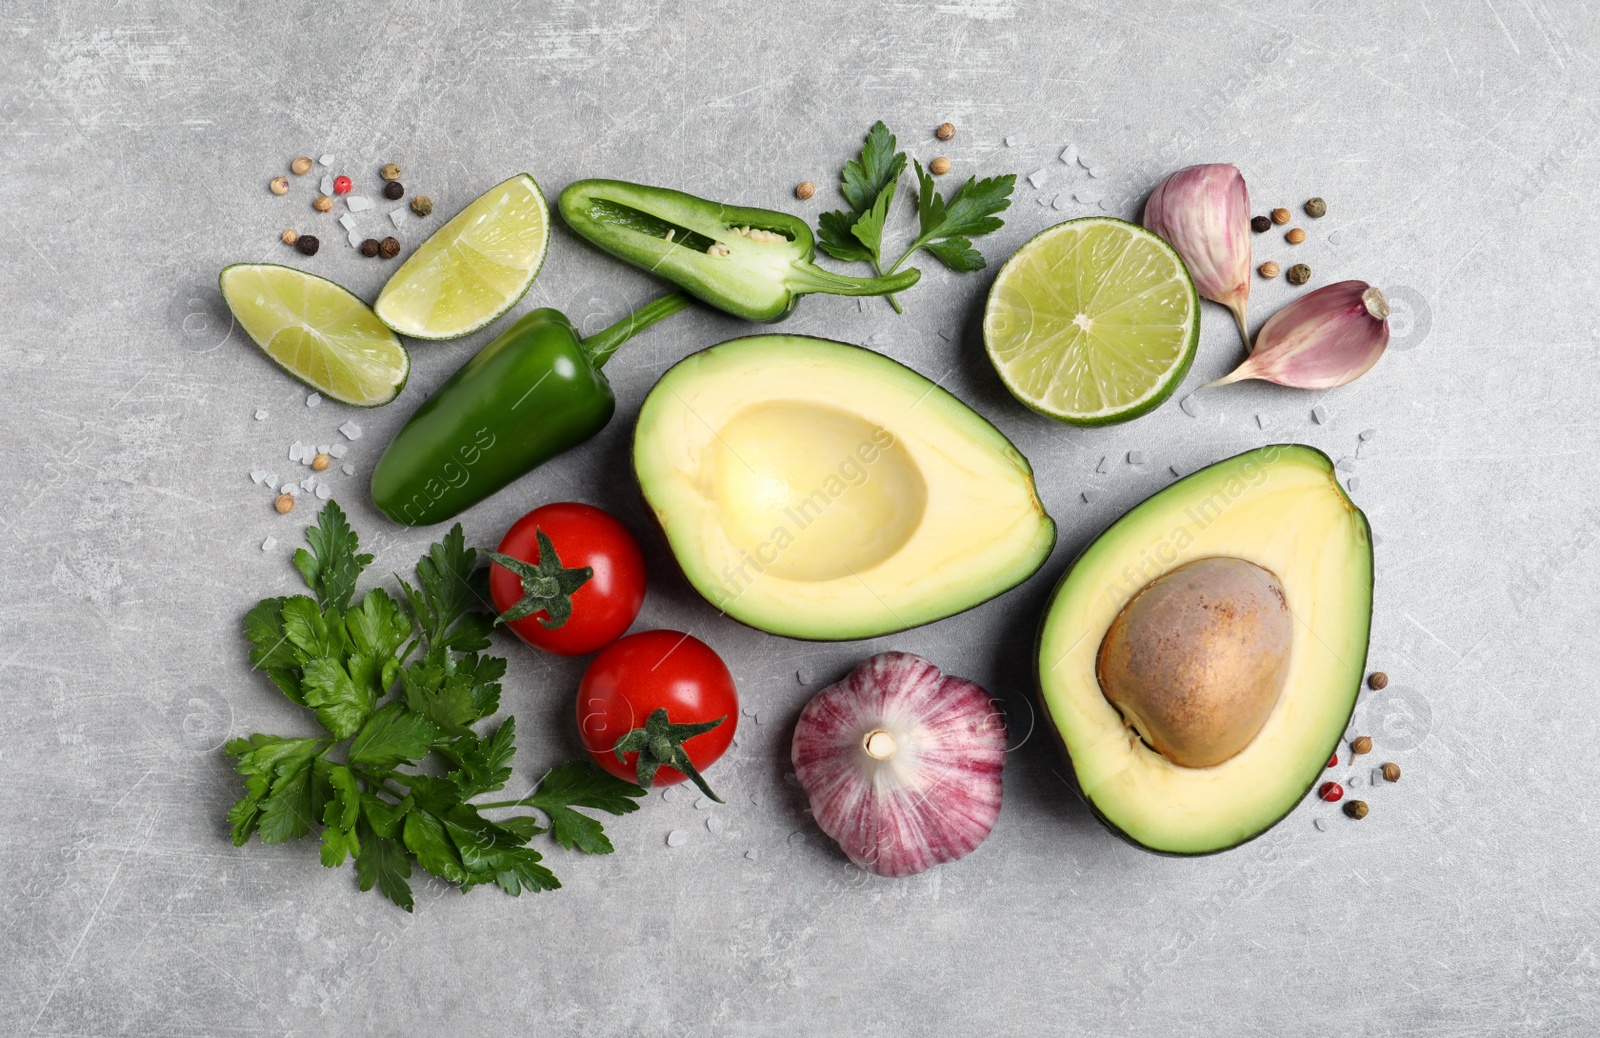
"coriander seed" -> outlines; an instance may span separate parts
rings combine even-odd
[[[1398,764],[1391,762],[1386,762],[1381,767],[1381,772],[1385,781],[1392,783],[1397,782],[1401,775],[1401,770]]]
[[[310,465],[313,471],[319,472],[324,471],[330,466],[332,459],[330,455],[322,453],[318,453],[313,459]]]
[[[286,514],[292,511],[295,506],[295,498],[289,494],[280,494],[274,501],[274,507],[279,514]]]
[[[294,159],[291,164],[291,171],[297,175],[303,175],[307,173],[312,169],[313,163],[312,159],[308,157],[302,156]]]
[[[298,238],[298,233],[293,229],[287,229],[282,232],[281,239],[284,244],[292,246],[295,245]]]
[[[1252,218],[1251,223],[1252,230],[1257,233],[1263,233],[1271,228],[1272,222],[1270,217],[1259,215]]]
[[[1323,217],[1326,213],[1327,208],[1325,200],[1320,197],[1313,197],[1306,202],[1303,207],[1306,214],[1314,219]]]
[[[796,186],[794,193],[796,197],[801,200],[807,200],[813,197],[816,189],[814,183],[807,181],[803,181]]]
[[[1359,800],[1352,800],[1345,803],[1343,807],[1343,811],[1348,817],[1358,820],[1365,818],[1369,812],[1369,806],[1365,801]]]
[[[379,255],[384,259],[390,259],[394,258],[399,254],[401,246],[399,241],[392,236],[382,239],[379,245]]]
[[[432,214],[433,208],[433,203],[430,197],[425,195],[413,196],[410,206],[411,210],[420,217],[426,217]]]
[[[403,197],[405,192],[403,186],[397,181],[391,181],[386,183],[383,189],[383,194],[386,199],[391,200],[397,200]]]
[[[294,247],[305,256],[312,256],[316,254],[320,246],[320,242],[317,237],[310,235],[297,236]]]
[[[1353,755],[1362,755],[1371,751],[1373,745],[1372,740],[1369,736],[1360,736],[1351,742],[1351,748]]]
[[[1292,245],[1298,245],[1305,241],[1307,236],[1305,231],[1301,228],[1293,228],[1286,233],[1285,240]]]
[[[332,210],[333,201],[328,195],[319,195],[312,203],[314,209],[319,212],[326,213]]]
[[[1292,284],[1298,286],[1306,284],[1311,279],[1311,268],[1305,264],[1295,264],[1288,269],[1286,276],[1287,281]]]
[[[929,165],[929,171],[935,175],[943,175],[948,173],[951,168],[951,161],[946,157],[941,156],[933,159]]]
[[[935,136],[942,141],[948,141],[954,138],[956,134],[956,128],[953,123],[945,122],[939,125],[935,131]]]
[[[360,253],[365,257],[372,258],[378,256],[381,247],[379,241],[374,238],[368,238],[362,242],[359,248]]]
[[[1270,215],[1273,223],[1279,225],[1287,224],[1292,218],[1290,211],[1288,209],[1279,207],[1272,210]]]
[[[1381,690],[1387,687],[1389,680],[1388,675],[1384,672],[1373,672],[1368,679],[1368,686],[1373,690]]]
[[[1258,274],[1265,279],[1271,279],[1276,278],[1279,274],[1281,269],[1278,263],[1272,261],[1268,261],[1260,265],[1257,269]]]
[[[398,180],[401,174],[400,167],[394,163],[388,163],[383,166],[380,171],[380,177],[385,181],[394,181]]]
[[[289,182],[286,177],[280,176],[272,179],[269,183],[269,188],[271,192],[277,195],[282,195],[287,193],[289,189]]]

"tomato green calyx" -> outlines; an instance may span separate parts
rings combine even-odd
[[[710,788],[693,764],[682,744],[688,739],[716,728],[726,720],[726,716],[710,721],[692,724],[670,724],[666,708],[657,708],[649,716],[644,726],[632,730],[616,742],[614,751],[618,760],[624,760],[627,752],[638,752],[637,769],[637,783],[641,788],[649,789],[660,766],[672,766],[688,777],[705,796],[718,803],[725,803]]]
[[[498,617],[500,622],[509,623],[543,611],[547,616],[538,618],[541,625],[550,630],[561,628],[572,615],[571,596],[593,576],[592,567],[564,568],[548,535],[541,529],[536,531],[540,562],[536,564],[496,552],[484,552],[495,562],[518,576],[522,589],[522,598]]]

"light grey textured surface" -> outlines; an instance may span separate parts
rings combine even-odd
[[[953,1],[947,3],[384,5],[11,4],[0,18],[0,217],[3,221],[0,566],[0,1033],[11,1035],[686,1034],[1582,1035],[1600,1028],[1595,831],[1597,432],[1599,17],[1577,0],[1279,5]],[[1021,588],[965,616],[873,643],[817,646],[768,637],[714,617],[656,551],[642,624],[693,630],[728,658],[749,708],[738,749],[713,774],[730,799],[716,833],[685,795],[612,824],[618,852],[605,860],[552,854],[564,891],[518,899],[421,883],[414,917],[319,866],[313,845],[231,847],[222,817],[238,786],[218,748],[228,734],[295,729],[295,709],[247,667],[239,617],[256,598],[296,586],[287,559],[313,509],[277,517],[250,470],[290,474],[290,442],[329,443],[353,411],[325,400],[318,409],[232,327],[213,285],[226,262],[292,261],[373,296],[385,273],[309,209],[310,177],[281,199],[265,189],[293,155],[331,153],[358,175],[392,159],[447,214],[513,171],[530,170],[551,193],[580,175],[639,179],[815,216],[867,125],[881,116],[920,159],[948,153],[958,173],[1045,170],[1043,187],[1021,184],[1006,228],[982,246],[993,262],[1051,222],[1100,210],[1060,195],[1094,191],[1126,217],[1165,170],[1199,160],[1238,162],[1260,210],[1322,194],[1330,210],[1296,251],[1322,282],[1349,276],[1382,283],[1398,307],[1393,349],[1367,378],[1327,395],[1242,384],[1107,431],[1069,431],[1010,400],[985,362],[975,325],[990,273],[956,276],[930,266],[899,318],[880,302],[809,298],[784,329],[876,344],[979,407],[1031,457],[1063,537],[1046,569]],[[1372,662],[1395,678],[1386,694],[1366,694],[1356,725],[1406,771],[1360,824],[1313,800],[1246,849],[1196,861],[1144,855],[1106,834],[1062,783],[1054,750],[1029,721],[1030,641],[1048,588],[1087,539],[1178,472],[1272,440],[1300,440],[1349,459],[1380,542]],[[814,828],[785,777],[788,729],[807,694],[876,649],[914,650],[1004,697],[1017,729],[1001,823],[969,859],[905,882],[879,881],[851,868]],[[629,421],[652,381],[674,358],[749,329],[733,319],[695,311],[643,335],[610,364],[622,411],[604,435],[464,517],[470,539],[487,544],[534,502],[580,497],[644,526],[625,465]],[[415,346],[412,384],[394,406],[357,416],[367,433],[325,478],[378,552],[377,574],[408,566],[429,535],[393,528],[366,505],[364,478],[393,429],[489,332],[456,343]],[[580,667],[507,646],[524,781],[576,749],[567,710]],[[560,231],[527,305],[557,305],[593,330],[657,289]],[[1224,311],[1207,305],[1201,354],[1180,396],[1232,366],[1238,339]],[[323,230],[323,254],[305,262],[275,242],[282,227]],[[1256,323],[1292,294],[1281,279],[1255,288]],[[1098,179],[1058,161],[1069,142],[1103,168]],[[1258,258],[1290,259],[1276,232],[1257,238]],[[823,188],[809,204],[788,193],[803,178]],[[930,135],[947,118],[961,129],[947,146]],[[387,227],[385,205],[356,219]]]

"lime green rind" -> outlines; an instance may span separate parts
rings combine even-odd
[[[344,287],[329,279],[281,264],[265,263],[237,263],[224,267],[218,277],[219,289],[237,324],[270,361],[299,382],[333,400],[353,406],[370,409],[389,403],[398,397],[408,382],[411,368],[409,353],[394,333],[379,321],[364,301]],[[264,342],[257,331],[252,331],[250,322],[229,297],[228,284],[230,271],[263,271],[271,269],[283,271],[307,282],[316,283],[366,312],[373,318],[374,331],[381,329],[389,346],[398,354],[398,376],[384,381],[389,393],[381,399],[370,396],[355,398],[298,370],[274,356],[270,349],[270,337]]]
[[[457,222],[467,216],[476,203],[520,179],[525,179],[532,188],[543,215],[543,239],[538,256],[533,259],[525,280],[519,289],[507,297],[503,306],[467,327],[451,330],[444,334],[434,334],[425,329],[384,317],[384,298],[392,285],[400,284],[417,252],[407,259],[385,285],[373,307],[378,319],[397,334],[424,341],[447,341],[464,337],[491,325],[518,305],[532,287],[548,255],[550,238],[550,219],[547,199],[531,174],[520,173],[487,190],[424,241],[423,246],[439,235],[449,232]]]

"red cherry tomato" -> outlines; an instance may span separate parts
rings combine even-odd
[[[646,589],[645,563],[638,541],[619,520],[598,508],[578,503],[554,503],[531,511],[510,527],[498,547],[500,553],[536,565],[541,562],[537,533],[542,531],[549,539],[563,569],[592,568],[592,576],[570,595],[571,615],[562,625],[551,630],[539,621],[550,618],[545,608],[506,625],[530,645],[558,655],[573,656],[590,654],[617,640],[633,622],[642,607]],[[523,578],[496,562],[490,569],[490,590],[497,612],[506,613],[524,597]]]
[[[620,738],[643,725],[655,710],[664,708],[672,724],[694,724],[725,718],[715,729],[687,738],[682,745],[695,769],[702,772],[724,754],[735,735],[739,714],[736,686],[725,664],[708,645],[689,635],[666,629],[630,635],[605,648],[591,663],[580,684],[577,699],[577,718],[581,739],[595,761],[608,772],[629,782],[637,779],[637,753],[629,752],[620,761],[612,750]],[[654,787],[682,783],[687,777],[677,768],[662,765],[654,776]]]

